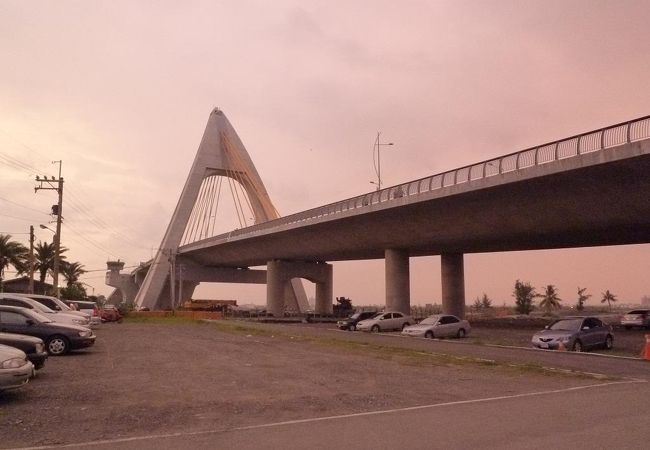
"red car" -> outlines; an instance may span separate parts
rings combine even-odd
[[[121,322],[122,316],[118,309],[112,305],[105,305],[100,312],[100,317],[102,322]]]

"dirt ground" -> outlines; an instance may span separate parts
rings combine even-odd
[[[480,398],[593,383],[593,379],[572,375],[562,375],[496,365],[487,366],[477,361],[458,362],[436,355],[324,338],[321,333],[313,338],[292,335],[290,326],[280,333],[277,327],[226,322],[214,324],[167,321],[127,322],[103,324],[96,332],[98,339],[93,348],[50,359],[34,379],[25,388],[0,394],[0,448],[89,442],[94,440],[177,432],[226,429],[234,427],[297,419]],[[477,328],[476,339],[482,338]]]

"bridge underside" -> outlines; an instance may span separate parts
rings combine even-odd
[[[600,162],[601,155],[586,155],[579,159],[563,160],[529,169],[524,173],[514,172],[447,188],[447,195],[409,203],[407,198],[395,200],[395,207],[387,207],[345,217],[292,227],[254,237],[227,242],[203,241],[179,249],[184,256],[202,265],[241,267],[264,265],[271,259],[322,261],[377,259],[384,258],[385,249],[403,249],[411,256],[546,249],[648,243],[650,238],[650,154],[646,148],[640,153],[637,148],[648,143],[638,143],[625,145],[619,151],[632,150],[636,156]]]

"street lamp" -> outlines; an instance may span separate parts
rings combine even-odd
[[[376,183],[370,182],[377,185],[377,191],[381,190],[382,181],[381,178],[381,173],[380,152],[381,146],[393,146],[394,144],[393,142],[381,143],[380,140],[380,132],[377,132],[377,136],[373,146],[373,165],[375,162],[374,156],[376,152],[377,156],[375,170],[378,178]]]
[[[59,292],[58,279],[60,263],[60,259],[59,255],[60,249],[60,245],[59,236],[57,232],[46,226],[42,224],[38,225],[42,229],[46,229],[50,231],[54,234],[54,250],[53,273],[53,286],[56,294],[55,295],[58,299],[60,295]]]

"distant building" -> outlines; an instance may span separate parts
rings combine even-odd
[[[9,293],[29,293],[29,277],[26,276],[22,277],[9,280],[5,280],[3,283],[3,288],[4,292]],[[34,294],[46,295],[52,291],[53,285],[48,283],[42,282],[38,280],[34,280]]]
[[[643,306],[647,306],[650,307],[650,295],[646,295],[641,298],[641,303]]]

